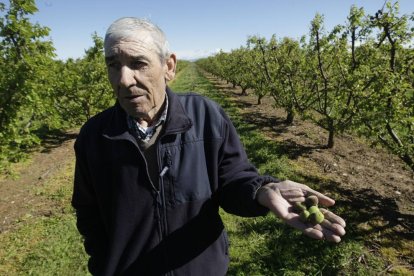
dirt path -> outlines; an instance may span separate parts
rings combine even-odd
[[[74,161],[73,143],[77,133],[72,131],[67,133],[56,133],[48,135],[45,139],[42,145],[31,157],[27,164],[21,165],[17,170],[17,179],[7,178],[0,181],[0,233],[10,230],[20,220],[26,216],[47,215],[51,213],[50,206],[46,204],[43,197],[36,196],[36,187],[41,186],[43,182],[60,170],[64,166],[70,162]]]

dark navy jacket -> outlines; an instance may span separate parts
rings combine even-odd
[[[257,216],[266,214],[267,209],[259,205],[254,199],[257,189],[262,185],[276,180],[272,178],[259,176],[256,170],[249,162],[235,130],[228,117],[218,105],[207,98],[194,94],[177,95],[167,88],[169,107],[167,119],[157,145],[157,157],[160,169],[159,188],[154,187],[148,175],[146,163],[134,137],[128,131],[126,114],[118,104],[90,119],[82,128],[75,144],[76,166],[72,204],[76,210],[78,230],[85,237],[85,250],[90,255],[89,270],[95,275],[225,275],[228,267],[228,240],[218,211],[220,206],[227,212],[241,216]]]

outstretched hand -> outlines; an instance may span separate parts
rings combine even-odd
[[[260,204],[266,207],[289,225],[301,231],[309,237],[317,239],[325,239],[334,242],[340,242],[342,237],[345,233],[346,224],[344,220],[330,211],[322,208],[319,208],[326,218],[319,224],[313,225],[313,224],[301,221],[298,214],[293,209],[292,204],[295,202],[304,202],[307,195],[314,195],[318,197],[320,205],[328,207],[335,204],[334,200],[314,190],[303,184],[288,180],[277,183],[270,183],[263,186],[257,191],[256,198]]]

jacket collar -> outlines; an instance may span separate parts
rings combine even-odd
[[[167,86],[166,91],[169,102],[169,108],[167,114],[167,119],[165,127],[165,135],[179,133],[186,131],[192,127],[192,122],[186,113],[180,101],[178,96]]]
[[[167,86],[166,93],[168,98],[169,104],[167,115],[167,119],[165,123],[164,129],[164,135],[181,133],[186,131],[191,128],[192,124],[191,120],[186,113],[180,101],[178,96]],[[127,121],[127,115],[120,105],[118,101],[117,101],[114,107],[114,111],[107,124],[103,131],[103,136],[109,139],[114,140],[129,140],[134,142],[134,144],[136,143],[135,139],[129,132]]]

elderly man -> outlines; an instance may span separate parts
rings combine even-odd
[[[75,143],[76,167],[72,204],[76,210],[78,230],[85,237],[85,250],[90,255],[89,269],[92,274],[101,275],[225,275],[228,267],[228,241],[219,213],[219,207],[230,213],[241,216],[263,216],[270,210],[287,223],[314,238],[338,242],[344,233],[345,221],[325,209],[325,220],[318,225],[302,222],[292,208],[293,202],[303,202],[307,194],[316,195],[322,205],[333,205],[334,201],[302,184],[289,181],[280,181],[268,176],[261,176],[249,162],[234,127],[224,112],[217,104],[206,98],[195,94],[174,94],[166,84],[175,77],[176,56],[169,51],[166,39],[162,31],[150,22],[135,18],[121,18],[113,23],[106,32],[104,47],[109,79],[117,99],[115,105],[92,118],[83,126]]]

